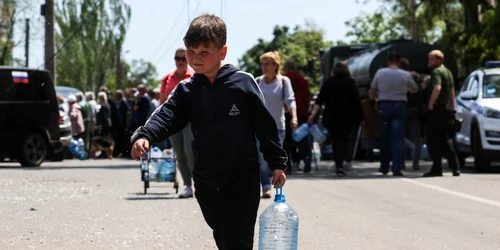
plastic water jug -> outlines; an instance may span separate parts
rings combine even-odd
[[[78,141],[77,145],[79,153],[79,159],[82,160],[86,160],[88,156],[87,155],[85,148],[85,144],[82,138],[79,138]]]
[[[309,134],[311,126],[309,123],[305,123],[301,125],[292,133],[292,137],[295,142],[299,142]]]
[[[70,143],[69,148],[73,155],[75,157],[81,160],[83,160],[87,159],[87,154],[85,151],[85,149],[84,144],[82,139],[78,139],[72,138]]]
[[[175,163],[173,155],[173,150],[171,149],[167,149],[163,151],[163,158],[165,158],[161,160],[160,168],[159,172],[161,181],[172,181],[175,173]]]
[[[156,179],[158,172],[159,174],[160,167],[160,163],[161,159],[163,155],[161,151],[158,147],[156,147],[156,146],[152,148],[150,152],[150,159],[148,169],[149,167],[149,174],[150,180],[155,179]]]
[[[259,221],[259,250],[297,250],[298,246],[298,233],[299,219],[297,214],[292,207],[287,204],[285,197],[282,193],[282,187],[280,184],[279,193],[277,188],[275,198],[273,203],[267,208],[264,211],[260,216]]]
[[[326,133],[325,129],[318,125],[318,124],[314,124],[316,125],[311,126],[310,132],[314,139],[315,140],[319,143],[322,144],[326,139]]]

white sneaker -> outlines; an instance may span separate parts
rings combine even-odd
[[[191,188],[186,188],[183,193],[182,192],[179,196],[179,198],[192,198],[193,196],[193,192]]]

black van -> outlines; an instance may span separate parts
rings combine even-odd
[[[60,133],[59,124],[61,120],[53,82],[49,72],[45,70],[40,70],[25,68],[19,68],[0,66],[0,160],[7,158],[16,159],[20,162],[22,166],[40,166],[49,154],[54,154],[62,151],[62,145],[60,141]]]

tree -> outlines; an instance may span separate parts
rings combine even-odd
[[[23,64],[24,60],[13,58],[13,49],[21,44],[21,42],[25,42],[24,36],[21,40],[16,41],[14,37],[14,31],[25,23],[23,19],[29,16],[32,21],[31,34],[30,41],[39,30],[34,24],[38,23],[36,19],[41,19],[38,17],[33,17],[33,13],[31,13],[33,3],[28,0],[4,0],[0,2],[0,65],[10,65]]]
[[[14,47],[13,34],[14,32],[15,18],[18,6],[15,1],[4,1],[0,3],[0,18],[1,16],[0,23],[0,65],[5,65],[11,62],[12,55],[12,50]]]
[[[131,65],[127,65],[126,68],[128,68],[126,76],[128,78],[124,81],[127,83],[127,87],[135,87],[141,84],[145,85],[149,88],[155,88],[159,86],[160,82],[157,77],[158,75],[156,67],[150,62],[147,62],[141,59],[142,60],[132,60]]]
[[[365,16],[361,15],[347,23],[350,29],[346,36],[354,37],[355,42],[363,41],[374,42],[381,40],[393,38],[393,35],[389,35],[387,30],[396,31],[404,36],[408,36],[412,22],[412,14],[416,24],[417,40],[430,43],[434,43],[447,50],[449,54],[457,59],[459,67],[465,75],[472,69],[479,67],[485,60],[498,58],[500,54],[498,40],[500,35],[497,31],[500,17],[500,11],[489,4],[489,0],[421,0],[411,7],[408,0],[377,0],[384,6],[371,15]],[[397,29],[392,25],[397,24]],[[364,0],[368,2],[373,0]]]
[[[291,32],[289,26],[275,26],[273,32],[274,38],[270,41],[266,41],[260,38],[257,40],[257,44],[248,50],[239,60],[239,65],[241,69],[250,73],[256,76],[261,74],[260,63],[259,57],[263,54],[270,51],[277,51],[279,52],[282,63],[288,59],[293,59],[296,64],[298,72],[304,75],[309,75],[310,79],[310,84],[316,87],[318,83],[319,76],[320,60],[317,60],[319,56],[319,50],[331,46],[333,42],[324,41],[324,34],[323,30],[316,26],[312,21],[306,20],[304,26],[297,25]]]
[[[406,28],[399,24],[396,18],[387,18],[389,12],[384,7],[371,14],[363,13],[351,20],[346,21],[345,24],[349,30],[346,35],[346,37],[353,37],[351,43],[379,43],[398,38],[402,36],[407,36],[408,32]]]
[[[111,79],[115,78],[117,54],[126,34],[126,28],[129,22],[131,14],[130,7],[121,0],[63,0],[62,3],[57,5],[56,16],[56,20],[58,25],[57,40],[58,47],[66,45],[65,49],[57,56],[58,74],[59,76],[58,81],[61,85],[72,86],[85,90],[89,90],[96,91],[98,86],[108,83]]]

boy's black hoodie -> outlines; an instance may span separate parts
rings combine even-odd
[[[256,137],[260,142],[260,149],[271,169],[285,169],[287,158],[285,151],[281,148],[278,132],[275,121],[265,106],[262,93],[251,75],[242,71],[228,64],[221,67],[213,84],[204,74],[195,74],[192,78],[182,81],[171,94],[168,101],[156,109],[144,126],[138,128],[131,138],[132,143],[141,138],[146,138],[151,145],[159,142],[183,129],[190,121],[194,139],[192,145],[194,157],[194,166],[193,177],[196,182],[200,182],[216,189],[229,185],[251,168],[258,168],[259,164],[256,143]]]

